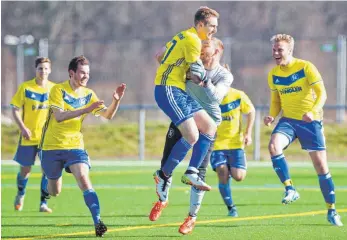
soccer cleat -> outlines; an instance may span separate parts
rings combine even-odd
[[[52,209],[51,209],[47,206],[48,205],[44,203],[40,205],[39,212],[43,212],[52,213]]]
[[[160,201],[165,202],[168,200],[169,190],[172,180],[172,176],[168,177],[166,180],[160,177],[159,172],[161,170],[157,170],[153,175],[156,185],[156,192],[158,196]]]
[[[228,216],[234,217],[238,217],[238,213],[236,207],[237,206],[232,206],[228,213]]]
[[[24,199],[25,195],[16,195],[14,205],[15,210],[20,211],[22,211],[24,204]]]
[[[107,228],[105,224],[100,220],[98,224],[95,225],[95,231],[96,237],[103,237],[106,232],[107,232]]]
[[[333,211],[329,212],[328,210],[327,219],[332,225],[337,226],[343,226],[343,224],[341,220],[341,218],[336,211]]]
[[[182,176],[181,181],[183,183],[189,185],[191,185],[200,190],[206,191],[210,191],[211,190],[211,186],[210,186],[203,181],[198,175],[197,173],[186,173]]]
[[[285,195],[283,199],[282,200],[282,204],[287,205],[285,204],[289,204],[296,201],[296,200],[300,198],[300,196],[298,192],[294,189],[292,189],[285,191],[284,194]]]
[[[194,217],[188,216],[185,220],[183,224],[181,225],[179,229],[179,233],[184,234],[182,235],[190,234],[193,230],[195,226],[196,218],[197,217]]]
[[[162,212],[162,210],[168,206],[168,201],[165,202],[157,201],[154,205],[150,213],[149,218],[152,221],[156,221],[160,216]]]

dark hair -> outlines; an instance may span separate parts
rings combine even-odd
[[[89,60],[84,56],[82,55],[80,56],[75,57],[70,61],[68,69],[68,73],[71,70],[75,72],[77,71],[78,65],[78,64],[83,65],[89,65]],[[70,78],[70,73],[69,76]]]
[[[194,21],[195,26],[201,21],[205,24],[207,23],[207,19],[211,17],[212,16],[218,18],[219,18],[219,13],[216,11],[212,9],[205,6],[203,6],[199,8],[195,14]]]
[[[37,57],[35,61],[35,67],[36,69],[38,65],[42,63],[49,63],[51,66],[51,62],[49,58],[43,57]]]

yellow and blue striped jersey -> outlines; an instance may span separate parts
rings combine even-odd
[[[291,118],[293,119],[302,120],[302,116],[306,113],[311,112],[316,100],[316,95],[311,86],[322,81],[322,77],[315,66],[311,62],[295,58],[294,58],[290,64],[286,66],[276,66],[268,73],[268,84],[271,91],[277,91],[279,95],[281,107],[283,111],[283,117]],[[314,119],[317,120],[321,120],[323,115],[323,111],[320,107],[317,111],[313,111]]]
[[[81,132],[82,123],[87,114],[85,114],[78,117],[60,122],[57,122],[53,113],[52,108],[56,108],[65,111],[72,111],[88,107],[93,103],[99,100],[93,90],[82,86],[75,91],[70,86],[69,80],[62,83],[56,84],[51,90],[49,98],[50,109],[43,132],[41,147],[44,150],[53,150],[76,149],[84,149],[83,136]],[[104,105],[99,108],[95,109],[92,113],[97,116],[99,111],[106,108]]]
[[[49,97],[49,93],[51,89],[55,84],[54,82],[48,81],[45,87],[39,86],[36,82],[36,78],[35,78],[21,84],[12,99],[10,103],[12,107],[22,110],[22,119],[24,124],[31,132],[31,139],[27,140],[23,138],[20,138],[19,145],[27,146],[38,145],[40,141],[42,133],[42,129],[45,123],[47,117],[49,105],[48,102]]]
[[[214,144],[214,150],[224,150],[237,149],[244,148],[244,138],[242,128],[242,114],[247,114],[252,111],[254,107],[248,96],[242,91],[232,88],[230,88],[229,92],[225,97],[220,105],[222,116],[222,120],[221,124],[217,127],[217,135],[216,140]]]
[[[174,36],[172,40],[166,44],[166,51],[163,57],[160,65],[157,70],[155,81],[155,85],[163,85],[174,86],[179,88],[185,90],[186,73],[189,68],[189,64],[196,62],[200,58],[201,48],[201,41],[197,33],[196,29],[193,27],[189,29],[181,32]]]

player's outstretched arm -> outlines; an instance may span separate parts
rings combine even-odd
[[[254,124],[255,118],[255,114],[256,114],[254,106],[251,111],[247,114],[247,123],[244,136],[244,140],[245,146],[248,146],[252,144],[252,132]]]
[[[31,131],[26,127],[23,121],[21,115],[20,117],[20,112],[18,108],[14,107],[12,109],[12,114],[14,119],[16,123],[20,129],[22,135],[26,140],[30,140],[31,135]]]
[[[281,109],[281,105],[280,98],[278,91],[271,90],[271,95],[270,108],[269,115],[265,117],[264,118],[264,123],[266,126],[270,126],[274,120],[276,116],[280,113]]]
[[[70,111],[65,111],[61,109],[53,107],[52,106],[53,114],[57,122],[61,122],[78,117],[84,114],[86,114],[92,112],[93,110],[98,108],[104,104],[104,102],[105,101],[101,100],[91,104],[91,105],[86,108]]]
[[[113,118],[117,111],[120,104],[120,102],[124,95],[126,89],[126,85],[125,83],[121,83],[113,93],[113,100],[109,107],[106,109],[101,111],[100,114],[100,115],[109,120]]]

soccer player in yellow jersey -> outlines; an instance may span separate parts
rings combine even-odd
[[[272,46],[272,54],[277,66],[272,69],[268,75],[268,82],[271,93],[270,114],[264,118],[265,125],[270,126],[282,109],[283,114],[274,130],[273,130],[269,146],[269,150],[274,168],[280,180],[285,185],[285,195],[282,201],[283,204],[288,204],[300,198],[299,194],[293,186],[288,167],[283,152],[297,137],[303,149],[309,153],[318,176],[320,187],[328,208],[327,218],[330,223],[337,226],[343,226],[340,218],[335,209],[335,197],[334,184],[328,166],[327,161],[325,141],[323,130],[323,107],[327,97],[326,92],[322,78],[317,69],[311,62],[299,59],[293,57],[294,44],[294,40],[292,36],[285,34],[277,34],[271,38]]]
[[[200,105],[197,101],[187,94],[185,90],[186,72],[190,67],[190,73],[195,76],[204,84],[208,81],[206,71],[200,59],[201,47],[201,40],[211,39],[213,35],[217,32],[218,19],[219,15],[216,11],[207,7],[200,7],[195,15],[194,22],[195,26],[187,30],[181,32],[174,36],[172,40],[166,44],[166,46],[157,56],[161,63],[157,70],[155,81],[155,99],[158,105],[178,128],[182,135],[182,137],[174,146],[164,165],[159,170],[154,173],[154,177],[156,184],[156,192],[160,199],[165,203],[166,195],[166,189],[171,182],[171,175],[175,168],[184,158],[189,150],[193,148],[192,157],[187,170],[182,178],[182,182],[188,184],[192,185],[201,190],[205,190],[209,191],[212,188],[204,182],[198,175],[198,168],[206,155],[215,134],[216,129],[216,125],[214,121]]]
[[[96,116],[100,115],[107,119],[112,119],[118,108],[126,88],[126,84],[120,84],[113,93],[113,101],[107,109],[103,101],[99,100],[94,91],[86,87],[89,79],[90,68],[88,59],[82,55],[71,59],[68,69],[70,79],[54,86],[51,90],[49,100],[50,110],[43,132],[41,145],[42,149],[41,155],[42,159],[42,166],[48,178],[48,193],[53,196],[58,196],[61,191],[62,185],[62,170],[64,169],[74,175],[79,187],[83,192],[85,202],[91,212],[95,227],[95,232],[97,237],[102,237],[107,230],[106,225],[100,220],[100,207],[98,197],[92,186],[89,176],[90,162],[89,157],[84,148],[83,137],[81,130],[82,122],[88,113],[92,113]]]
[[[21,132],[17,151],[15,155],[14,160],[20,164],[20,170],[17,175],[17,186],[18,190],[14,204],[15,210],[19,211],[23,210],[26,187],[31,170],[32,164],[34,166],[35,158],[39,151],[38,147],[41,137],[42,131],[48,112],[48,98],[50,89],[53,87],[54,83],[48,80],[48,77],[51,72],[51,61],[47,58],[40,57],[36,59],[35,63],[36,73],[36,77],[31,80],[25,82],[20,85],[16,93],[13,97],[11,103],[13,117]],[[41,191],[40,212],[52,212],[51,208],[48,208],[46,195]],[[43,172],[41,180],[41,189],[47,184],[47,177]]]
[[[247,165],[244,147],[252,144],[252,132],[255,116],[255,108],[247,95],[242,91],[232,88],[231,87],[228,93],[220,105],[222,116],[222,123],[218,126],[216,139],[210,161],[212,169],[217,172],[219,183],[219,191],[228,209],[228,215],[234,217],[238,216],[237,210],[233,202],[230,185],[230,176],[237,181],[243,181],[246,175]],[[243,114],[247,115],[247,124],[243,135],[242,120],[242,116]]]

